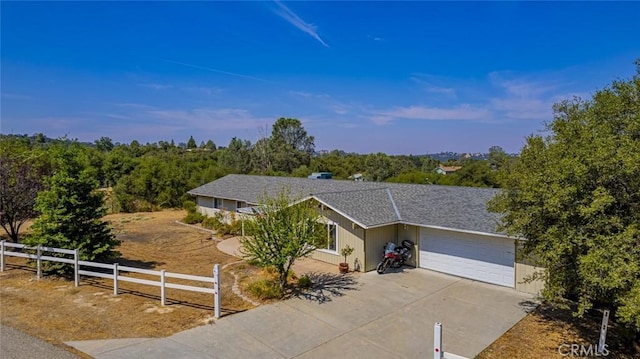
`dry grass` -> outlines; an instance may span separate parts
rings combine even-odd
[[[125,282],[120,282],[118,297],[113,296],[112,281],[95,278],[83,278],[80,288],[75,288],[73,282],[53,276],[48,276],[40,280],[35,279],[35,272],[20,258],[8,257],[7,271],[0,274],[0,301],[2,305],[0,319],[3,323],[22,330],[54,343],[73,340],[143,337],[163,337],[190,328],[210,322],[213,314],[213,295],[171,289],[167,289],[167,307],[160,306],[160,288]],[[123,265],[197,275],[211,276],[213,266],[216,262],[222,265],[238,260],[217,250],[216,245],[210,234],[174,223],[186,214],[182,211],[165,211],[149,213],[127,214],[112,214],[107,216],[122,243],[118,250],[123,254],[118,262]],[[253,306],[232,294],[231,287],[235,278],[226,270],[221,271],[221,306],[223,315],[245,310]],[[251,267],[245,265],[245,277],[254,272]]]
[[[587,346],[598,344],[602,313],[595,312],[581,319],[573,317],[570,310],[564,310],[554,309],[547,305],[541,305],[533,312],[524,318],[476,357],[481,359],[519,358],[528,359],[565,358],[559,351],[559,347],[564,344],[575,344]],[[606,342],[610,353],[607,358],[631,359],[640,357],[640,344],[625,334],[610,318]],[[566,354],[568,349],[565,345],[561,352]]]
[[[34,269],[25,266],[25,261],[19,258],[9,257],[6,271],[0,274],[0,321],[58,345],[65,341],[97,339],[142,337],[164,337],[186,329],[207,323],[212,320],[213,304],[211,295],[167,289],[168,306],[160,306],[159,288],[124,282],[120,282],[120,295],[113,297],[112,281],[95,278],[84,278],[79,288],[73,287],[73,282],[52,275],[36,281]],[[182,211],[164,211],[149,213],[127,214],[112,214],[107,216],[122,243],[119,250],[122,254],[119,264],[152,269],[164,269],[174,272],[210,276],[215,262],[224,265],[238,260],[217,250],[216,243],[208,233],[174,223],[186,214]],[[597,313],[580,320],[572,317],[569,311],[554,310],[546,306],[540,306],[482,352],[478,357],[482,359],[505,358],[563,358],[558,352],[559,345],[567,343],[597,344],[601,316]],[[252,306],[232,293],[233,271],[239,276],[241,289],[248,295],[246,287],[258,278],[270,278],[269,273],[244,263],[229,266],[221,272],[222,306],[223,315],[248,309]],[[615,323],[610,323],[607,341],[611,353],[608,358],[640,358],[640,345],[624,337]]]

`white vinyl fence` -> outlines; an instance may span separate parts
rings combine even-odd
[[[118,295],[119,281],[129,282],[160,287],[161,304],[166,306],[166,288],[213,294],[214,306],[214,318],[220,318],[220,304],[219,265],[215,263],[212,277],[199,276],[168,272],[164,270],[157,271],[126,266],[121,266],[117,263],[111,264],[83,261],[79,260],[79,253],[78,249],[73,250],[41,246],[32,247],[21,244],[7,242],[3,240],[0,244],[0,270],[5,271],[5,256],[21,257],[36,260],[37,270],[37,277],[41,279],[42,273],[41,269],[43,260],[70,264],[74,266],[75,287],[79,286],[81,275],[104,278],[113,280],[113,294]],[[213,284],[213,288],[194,286],[167,282],[167,278],[186,280]],[[122,272],[136,273],[160,277],[158,281],[131,277],[122,275]],[[100,272],[80,269],[86,267],[108,269],[111,273]],[[43,255],[43,253],[57,253],[72,256],[72,258],[66,258]],[[30,252],[35,251],[35,253],[17,252],[6,248],[18,248],[25,249]]]

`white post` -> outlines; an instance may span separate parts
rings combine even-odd
[[[606,345],[605,343],[608,324],[609,314],[610,310],[604,310],[599,341],[597,354],[603,354],[604,350],[606,349]]]
[[[5,270],[5,240],[1,240],[3,241],[0,241],[1,252],[0,259],[0,270],[3,271]]]
[[[442,342],[442,324],[438,322],[436,322],[434,326],[434,354],[433,358],[436,359],[442,359],[443,357]]]
[[[79,251],[80,250],[76,249],[74,251],[74,271],[75,287],[78,287],[79,285],[80,278],[79,275]]]
[[[37,247],[37,278],[40,279],[41,277],[41,247],[39,244]]]
[[[118,267],[118,263],[114,263],[113,266],[113,280],[114,280],[113,284],[114,290],[114,294],[112,295],[117,296],[118,294],[118,271],[119,273]]]
[[[220,292],[219,277],[220,279],[219,272],[219,264],[215,264],[213,269],[214,285],[214,316],[216,319],[220,318]]]
[[[165,272],[167,272],[163,269],[160,273],[161,285],[161,305],[164,306],[166,305],[166,298],[165,285],[166,281]]]

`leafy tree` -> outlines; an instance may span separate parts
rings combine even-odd
[[[121,145],[116,147],[111,151],[107,155],[103,162],[103,172],[105,179],[105,186],[115,186],[121,177],[130,173],[136,168],[138,162],[134,155],[126,145]]]
[[[496,176],[491,170],[487,161],[477,160],[466,160],[461,169],[451,174],[441,177],[444,181],[444,177],[453,180],[451,183],[446,183],[452,185],[474,187],[498,187]],[[442,180],[440,184],[445,184]]]
[[[439,161],[433,158],[426,156],[422,157],[421,158],[421,170],[426,173],[433,172],[439,165]]]
[[[274,198],[264,197],[260,206],[260,214],[254,220],[246,221],[245,226],[251,236],[241,238],[242,254],[249,260],[263,267],[275,267],[279,275],[279,283],[281,290],[287,286],[287,278],[291,267],[296,260],[309,254],[326,239],[326,226],[319,224],[319,214],[311,201],[297,202],[290,199],[288,191],[284,190]]]
[[[9,139],[1,139],[0,146],[0,224],[13,242],[19,242],[19,230],[23,224],[36,216],[35,205],[35,200],[38,192],[43,189],[42,177],[45,173],[44,167],[36,165],[33,159],[29,154],[34,155],[27,147]]]
[[[210,139],[210,141],[209,139],[205,145],[205,148],[209,150],[214,151],[216,150],[216,146],[214,142]]]
[[[393,177],[388,178],[386,181],[389,182],[401,183],[420,184],[429,184],[427,176],[424,172],[420,171],[414,171],[410,172],[405,172]]]
[[[498,170],[502,168],[508,161],[509,157],[502,147],[498,146],[493,146],[489,148],[488,159],[490,168],[494,170]]]
[[[110,137],[102,137],[101,138],[95,141],[95,145],[98,150],[102,152],[107,152],[111,151],[114,147],[114,145]]]
[[[193,136],[190,136],[190,137],[186,145],[186,148],[189,149],[195,149],[197,147],[195,139],[194,140]]]
[[[562,306],[567,300],[578,299],[577,315],[581,315],[597,303],[614,308],[619,321],[640,332],[640,61],[636,61],[637,71],[631,80],[614,82],[605,89],[597,91],[591,100],[572,99],[554,105],[554,120],[546,124],[547,136],[535,135],[528,137],[519,157],[503,175],[503,192],[492,201],[490,209],[504,214],[502,227],[510,234],[525,237],[524,254],[537,259],[546,270],[540,276],[545,279],[544,298]]]
[[[274,171],[282,171],[290,174],[291,172],[302,165],[310,166],[311,155],[314,153],[314,136],[309,136],[298,119],[290,118],[280,118],[274,123],[269,144],[273,167]]]
[[[383,153],[379,153],[375,154],[371,154],[366,157],[365,164],[366,176],[368,180],[380,182],[387,180],[389,177],[393,176],[392,162],[389,157],[389,156]]]
[[[272,168],[271,163],[271,150],[268,138],[263,137],[259,139],[251,149],[251,158],[252,166],[253,170],[263,174],[270,172]]]
[[[221,155],[220,160],[222,166],[238,173],[249,173],[251,170],[251,143],[247,140],[243,140],[233,137],[228,146]]]
[[[81,260],[100,261],[105,260],[117,254],[113,249],[120,243],[115,238],[108,224],[102,220],[106,210],[103,205],[103,193],[97,190],[97,183],[83,168],[75,153],[78,149],[77,144],[73,144],[67,148],[64,148],[55,153],[59,168],[54,175],[45,179],[47,189],[39,193],[36,199],[36,208],[39,214],[32,227],[34,234],[24,241],[31,245],[45,245],[55,247],[71,249],[79,248]],[[64,265],[53,264],[51,269],[64,272]]]

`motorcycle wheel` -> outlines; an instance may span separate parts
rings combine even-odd
[[[379,263],[376,269],[377,273],[379,274],[383,274],[386,270],[388,266],[388,262],[390,262],[386,259],[383,260],[383,261]]]

